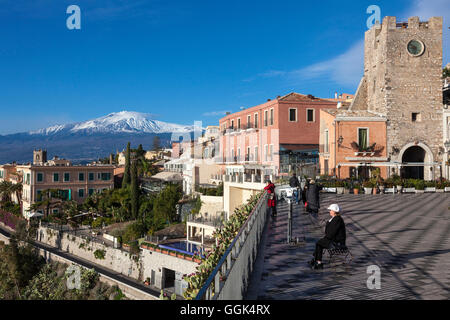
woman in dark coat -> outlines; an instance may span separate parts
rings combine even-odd
[[[276,208],[275,189],[275,185],[269,180],[268,179],[268,183],[264,190],[266,190],[269,195],[268,202],[268,206],[271,210],[272,217],[277,215]]]

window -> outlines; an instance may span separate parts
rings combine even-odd
[[[266,109],[264,112],[264,126],[267,126],[268,124],[268,112]]]
[[[0,170],[0,178],[4,178],[4,174],[3,170]]]
[[[106,181],[112,180],[111,179],[111,173],[101,173],[101,180]]]
[[[43,182],[43,173],[37,173],[37,182]]]
[[[241,150],[242,149],[238,148],[237,160],[240,161],[241,159]]]
[[[255,161],[258,161],[258,156],[259,158],[258,151],[258,146],[255,146],[254,151],[255,149]]]
[[[31,175],[32,174],[28,173],[27,172],[25,180],[25,184],[30,185]]]
[[[274,109],[272,109],[274,108],[270,109],[270,125],[273,125],[274,123]]]
[[[72,200],[71,194],[71,190],[69,189],[67,190],[58,190],[59,196],[62,200]]]
[[[259,114],[255,113],[254,118],[254,123],[255,121],[254,126],[256,128],[258,128],[258,115]]]
[[[273,147],[272,143],[269,147],[269,160],[272,161],[273,159]]]
[[[231,129],[235,128],[234,127],[234,120],[231,120]]]
[[[241,129],[241,120],[239,117],[237,120],[237,129]]]
[[[89,181],[94,181],[94,174],[95,173],[91,172],[90,171],[89,175],[88,179],[89,177]]]
[[[314,109],[308,109],[306,110],[307,112],[307,122],[314,122],[315,120],[314,113]]]
[[[89,196],[93,195],[95,191],[95,189],[89,189],[88,192]]]
[[[247,118],[247,129],[251,128],[251,115],[248,115]]]
[[[297,109],[295,108],[290,108],[289,111],[289,121],[292,122],[296,122],[297,120]]]
[[[42,190],[37,190],[37,194],[36,199],[38,201],[42,201]]]
[[[328,130],[325,130],[324,135],[324,153],[328,153],[329,151],[329,134]]]
[[[247,147],[247,149],[246,160],[249,161],[251,160],[250,154],[251,150],[250,152],[250,147]]]
[[[268,145],[265,145],[264,154],[264,161],[268,161]]]
[[[55,208],[53,209],[52,210],[53,215],[54,214],[58,214],[59,213],[59,209]]]
[[[421,114],[419,113],[413,113],[412,112],[411,117],[412,122],[420,122],[421,120]]]
[[[53,176],[53,182],[59,182],[59,173],[54,173]]]
[[[78,192],[78,197],[80,198],[84,198],[84,189],[79,189]]]
[[[358,128],[358,141],[359,151],[363,151],[367,149],[368,147],[369,142],[368,135],[368,128]]]
[[[64,182],[69,182],[70,180],[70,173],[64,173]]]
[[[79,176],[79,181],[84,181],[85,180],[85,176],[83,172],[82,174],[80,171]]]

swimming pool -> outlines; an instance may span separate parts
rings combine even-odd
[[[193,255],[201,252],[201,248],[195,244],[187,242],[188,241],[177,241],[179,242],[175,242],[163,244],[159,244],[159,247],[172,250],[191,255]]]

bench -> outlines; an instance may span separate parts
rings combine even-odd
[[[327,252],[329,256],[329,261],[327,262],[331,265],[335,258],[342,258],[343,264],[347,265],[348,264],[353,260],[353,256],[348,248],[345,244],[342,244],[332,243],[330,247],[326,249]]]

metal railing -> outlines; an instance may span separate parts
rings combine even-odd
[[[260,240],[267,218],[268,213],[267,206],[267,194],[265,193],[261,197],[246,221],[226,251],[213,271],[197,294],[195,300],[242,300],[246,291],[257,253]]]
[[[223,219],[220,214],[215,213],[217,214],[213,216],[207,216],[207,217],[199,215],[191,214],[189,214],[187,218],[187,222],[190,222],[202,224],[215,227],[221,227],[223,224]],[[224,216],[223,213],[222,216]]]

